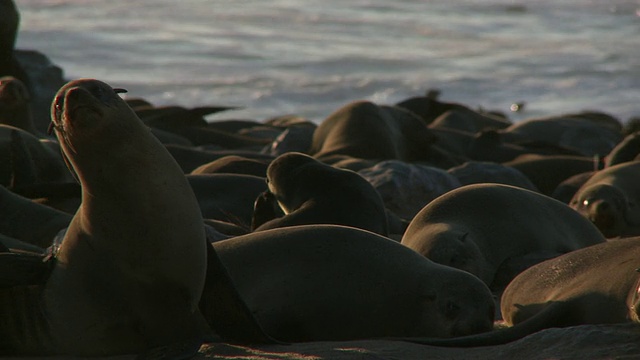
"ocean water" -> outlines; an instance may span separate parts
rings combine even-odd
[[[640,114],[640,0],[430,0],[353,0],[298,1],[294,0],[140,0],[118,1],[90,0],[16,0],[22,16],[17,48],[41,50],[63,69],[67,78],[92,77],[129,90],[129,96],[143,97],[158,105],[240,105],[244,110],[222,113],[216,118],[250,118],[260,120],[283,114],[297,114],[318,122],[349,101],[363,99],[390,104],[433,88],[441,89],[443,100],[507,112],[513,102],[527,102],[522,112],[509,114],[514,120],[588,109],[608,112],[624,121]]]

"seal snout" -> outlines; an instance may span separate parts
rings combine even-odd
[[[73,122],[78,119],[87,118],[84,116],[77,114],[78,111],[83,111],[87,110],[93,112],[95,116],[101,117],[104,115],[102,107],[103,103],[102,97],[104,97],[103,92],[92,89],[78,86],[68,89],[65,93],[63,101],[62,112],[64,115],[63,120]]]
[[[490,331],[493,329],[494,308],[492,306],[487,313],[488,317],[481,311],[476,311],[473,313],[464,308],[469,305],[455,304],[448,304],[444,315],[453,323],[450,329],[449,337],[459,337],[473,335]],[[451,315],[449,307],[453,307],[454,311]]]

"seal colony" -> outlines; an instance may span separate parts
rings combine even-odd
[[[638,276],[640,243],[635,238],[606,240],[599,221],[539,192],[514,186],[485,183],[461,186],[431,200],[413,219],[403,219],[388,209],[374,187],[358,173],[332,166],[301,152],[286,152],[278,157],[252,152],[268,167],[251,175],[243,175],[250,162],[239,162],[229,174],[221,167],[214,173],[186,174],[157,135],[120,96],[123,91],[91,78],[71,81],[61,88],[51,105],[51,132],[55,134],[63,161],[81,186],[81,203],[72,213],[58,210],[16,194],[15,182],[8,182],[0,194],[6,221],[0,222],[0,298],[5,324],[0,349],[3,355],[54,355],[99,356],[138,353],[142,358],[155,354],[167,358],[186,358],[195,354],[203,343],[227,342],[265,344],[376,339],[450,347],[483,346],[507,343],[551,327],[638,321]],[[634,160],[589,173],[583,187],[623,186],[628,200],[611,199],[623,220],[632,223],[633,189],[629,176],[638,166]],[[16,152],[25,130],[9,126],[10,160]],[[244,196],[239,188],[231,190],[242,179],[256,184],[244,189],[255,201],[254,210],[246,200],[242,206],[234,200]],[[235,153],[230,150],[198,150],[202,159],[224,159]],[[56,189],[61,176],[46,173],[33,182]],[[389,239],[388,225],[401,233],[402,242]],[[11,177],[23,171],[24,164],[12,160]],[[504,319],[507,329],[493,330],[495,319]],[[252,159],[250,149],[233,156]],[[604,274],[617,274],[615,288]],[[589,206],[595,195],[577,202]],[[358,159],[344,153],[341,162]],[[577,199],[586,191],[576,190]]]
[[[553,351],[549,356],[592,354],[594,340],[587,334],[598,334],[617,347],[602,356],[640,354],[640,278],[640,231],[638,187],[637,130],[599,112],[569,113],[512,124],[505,116],[438,100],[437,90],[393,105],[353,99],[317,125],[292,115],[263,121],[235,119],[208,124],[203,115],[233,109],[222,105],[191,109],[155,106],[142,99],[123,99],[124,90],[93,79],[72,80],[61,87],[51,101],[50,135],[38,126],[43,120],[33,118],[37,83],[18,80],[15,66],[0,69],[0,286],[0,356],[104,356],[135,354],[142,359],[187,359],[197,354],[216,357],[275,355],[292,356],[358,357],[367,352],[383,358],[429,357],[445,348],[491,347],[492,352],[475,349],[447,349],[440,358],[462,358],[481,353],[486,357],[498,350],[506,358],[519,356],[517,349],[542,346]],[[416,216],[415,201],[393,201],[372,183],[405,184],[402,190],[423,203]],[[435,170],[422,172],[374,171],[384,162],[396,169],[415,167]],[[11,11],[0,13],[13,24],[18,20],[11,1],[0,4]],[[433,199],[416,195],[426,186],[444,192]],[[505,174],[489,168],[490,164],[510,171],[510,185],[501,185]],[[562,187],[562,202],[549,197]],[[15,37],[12,25],[0,33]]]

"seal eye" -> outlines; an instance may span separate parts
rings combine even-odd
[[[114,88],[113,91],[117,94],[127,93],[129,92],[125,89],[121,88]]]
[[[55,100],[54,107],[54,115],[55,119],[60,119],[62,116],[62,107],[61,103],[62,99],[61,97],[57,97]]]
[[[52,135],[54,129],[58,129],[58,127],[56,123],[62,116],[62,107],[61,102],[62,98],[60,97],[56,97],[54,101],[54,103],[52,113],[52,117],[51,122],[47,130],[48,135]]]
[[[582,203],[583,206],[589,206],[590,204],[590,200],[586,199],[588,200],[584,200]]]

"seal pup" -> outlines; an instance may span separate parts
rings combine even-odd
[[[169,344],[200,344],[210,333],[197,308],[204,285],[207,253],[203,223],[195,196],[179,167],[160,143],[118,95],[119,90],[97,80],[81,79],[67,83],[60,89],[52,105],[52,124],[67,163],[82,185],[82,204],[73,218],[55,255],[55,262],[46,283],[22,293],[24,306],[5,309],[8,318],[1,337],[14,346],[7,351],[13,354],[70,354],[82,356],[100,356],[142,352]]]
[[[257,231],[295,225],[328,224],[351,226],[371,231],[384,236],[388,236],[388,227],[385,206],[380,195],[370,183],[357,173],[350,170],[340,169],[323,163],[305,154],[292,152],[281,155],[271,162],[267,170],[268,193],[257,199],[253,217],[266,220],[260,213],[266,209],[271,214],[275,201],[285,215],[262,223],[255,223],[251,226]]]
[[[597,172],[582,185],[570,201],[570,206],[595,224],[605,237],[610,238],[640,235],[640,188],[637,183],[640,178],[640,161],[624,162],[623,163],[606,168]]]
[[[535,192],[512,186],[497,184],[472,184],[453,190],[435,199],[421,210],[410,223],[400,242],[435,262],[465,270],[477,276],[497,292],[521,270],[537,262],[588,246],[604,242],[604,238],[595,226],[563,203]]]
[[[465,272],[437,264],[390,239],[357,228],[323,224],[297,226],[261,231],[217,242],[212,245],[246,303],[266,332],[277,339],[292,342],[360,339],[390,336],[416,336],[451,337],[488,331],[493,327],[494,305],[489,289],[475,277]]]

